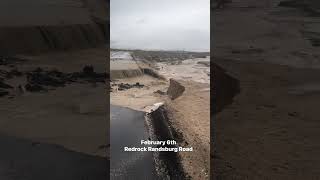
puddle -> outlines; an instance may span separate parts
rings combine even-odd
[[[111,126],[110,131],[111,139],[110,154],[111,152],[110,171],[110,179],[157,179],[156,176],[155,166],[152,152],[125,152],[123,147],[142,147],[139,142],[142,140],[147,140],[149,136],[145,122],[144,112],[137,111],[122,107],[111,105]]]

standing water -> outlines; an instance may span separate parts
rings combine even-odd
[[[156,174],[154,161],[152,152],[128,152],[124,151],[124,147],[143,147],[140,143],[141,140],[147,140],[149,137],[147,128],[145,122],[144,112],[141,112],[122,107],[112,105],[110,110],[111,114],[111,144],[110,149],[111,147],[110,175],[110,179],[147,179],[149,180],[156,179]]]

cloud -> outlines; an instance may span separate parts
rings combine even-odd
[[[111,41],[117,43],[111,43],[111,48],[153,49],[174,50],[209,50],[210,46],[210,0],[164,0],[160,1],[152,0],[111,0],[111,16],[110,20],[111,26]]]

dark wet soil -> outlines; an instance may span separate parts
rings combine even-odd
[[[99,83],[106,83],[106,79],[108,78],[108,74],[95,72],[93,66],[89,65],[84,66],[83,69],[78,72],[62,72],[57,69],[43,68],[39,67],[34,69],[35,70],[22,71],[17,68],[17,63],[21,63],[28,60],[11,57],[0,56],[0,96],[10,95],[11,94],[10,90],[18,90],[22,93],[26,91],[33,92],[43,92],[54,89],[58,87],[63,87],[68,84],[77,82],[78,83],[90,83],[94,84]],[[14,83],[17,78],[19,83]],[[10,82],[14,84],[10,84]]]

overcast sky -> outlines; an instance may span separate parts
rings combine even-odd
[[[141,49],[173,50],[182,50],[205,51],[209,51],[210,47],[210,0],[129,0],[111,0],[110,14],[111,18],[111,48],[118,48]]]

